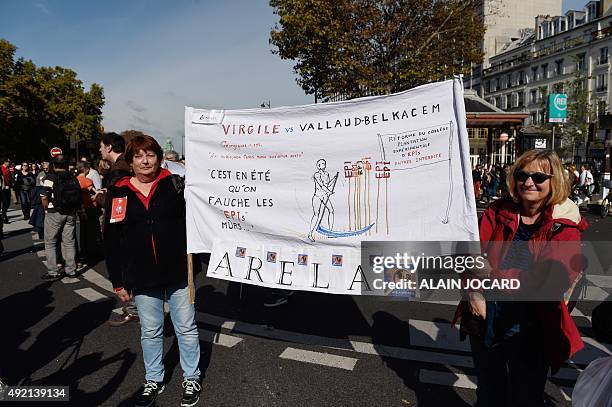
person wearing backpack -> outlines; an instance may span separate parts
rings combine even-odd
[[[22,212],[23,212],[24,220],[30,220],[31,202],[31,193],[36,183],[36,179],[34,174],[30,172],[30,168],[27,162],[22,163],[20,171],[16,175],[15,187],[19,189],[19,194]]]
[[[64,276],[57,262],[57,247],[58,239],[61,234],[61,251],[66,263],[65,268],[65,274],[69,276],[76,276],[76,243],[75,234],[77,210],[82,206],[82,195],[79,183],[75,176],[68,171],[68,162],[61,155],[54,158],[52,162],[52,172],[46,175],[43,181],[44,192],[41,196],[42,205],[46,213],[44,223],[44,241],[48,272],[41,277],[46,280],[56,280]]]

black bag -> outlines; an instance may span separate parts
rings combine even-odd
[[[610,298],[607,299],[593,309],[592,314],[592,327],[595,332],[597,339],[603,342],[612,343],[612,302]]]
[[[67,172],[57,172],[55,181],[53,185],[53,205],[56,210],[65,212],[74,211],[80,208],[82,204],[82,196],[79,182],[75,176]]]

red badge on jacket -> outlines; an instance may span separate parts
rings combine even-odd
[[[117,223],[123,221],[125,217],[127,204],[127,196],[125,197],[113,198],[112,202],[112,206],[110,219],[110,223]]]

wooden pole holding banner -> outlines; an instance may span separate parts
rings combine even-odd
[[[190,303],[193,304],[195,303],[195,290],[193,276],[193,254],[188,252],[187,256],[188,276],[188,283],[189,295]]]

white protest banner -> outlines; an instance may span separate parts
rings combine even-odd
[[[478,240],[478,230],[472,183],[462,83],[457,79],[423,86],[394,95],[364,98],[343,102],[268,109],[231,110],[210,110],[185,107],[186,181],[188,253],[212,252],[207,276],[270,287],[358,295],[369,288],[360,266],[360,245],[361,241],[452,240]]]

